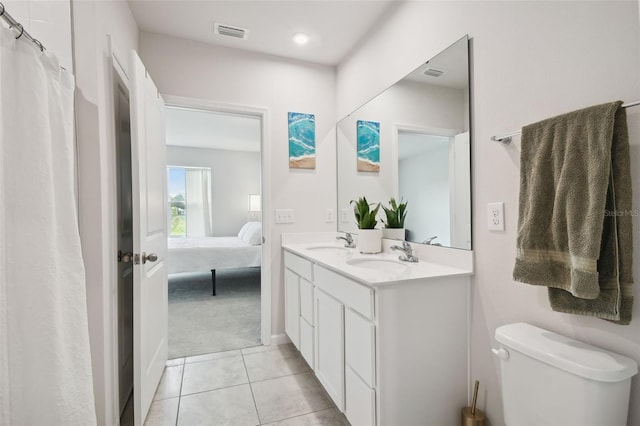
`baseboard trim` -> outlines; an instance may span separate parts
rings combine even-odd
[[[271,344],[273,345],[277,345],[286,344],[291,342],[287,335],[285,334],[280,334],[276,335],[272,335],[271,338]]]

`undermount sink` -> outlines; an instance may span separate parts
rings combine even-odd
[[[349,249],[343,246],[327,245],[317,245],[315,246],[310,246],[306,248],[307,250],[316,251],[330,251],[341,252],[346,251]]]
[[[365,269],[389,272],[394,273],[400,273],[405,271],[410,267],[405,263],[389,259],[379,259],[361,258],[356,259],[351,259],[346,262],[347,264]]]

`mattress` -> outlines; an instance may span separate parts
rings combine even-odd
[[[212,269],[252,267],[257,267],[261,265],[261,245],[251,245],[237,237],[198,237],[194,238],[169,238],[168,245],[167,265],[169,274],[183,272],[206,272]]]

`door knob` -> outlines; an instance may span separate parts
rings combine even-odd
[[[152,262],[153,262],[157,261],[158,257],[156,254],[152,253],[151,253],[147,255],[144,251],[142,254],[142,262],[144,265],[147,261]]]

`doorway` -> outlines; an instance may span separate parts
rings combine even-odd
[[[468,168],[469,162],[469,132],[439,129],[423,129],[413,126],[396,126],[395,148],[398,196],[412,201],[412,213],[408,214],[405,223],[408,240],[422,242],[428,244],[458,247],[470,247],[471,239],[470,215],[469,211],[470,189]]]
[[[263,116],[252,111],[188,104],[168,98],[165,110],[167,153],[168,229],[168,273],[169,335],[168,358],[172,359],[256,346],[263,344],[264,316],[261,307],[265,298],[262,262],[263,254],[262,203],[263,196],[262,143]]]
[[[134,372],[134,335],[133,288],[134,284],[133,255],[133,238],[132,157],[130,110],[129,92],[122,80],[116,76],[114,82],[115,151],[116,155],[117,239],[118,254],[117,279],[117,344],[118,380],[119,384],[118,393],[120,424],[125,425],[133,424],[134,414],[133,392]]]

